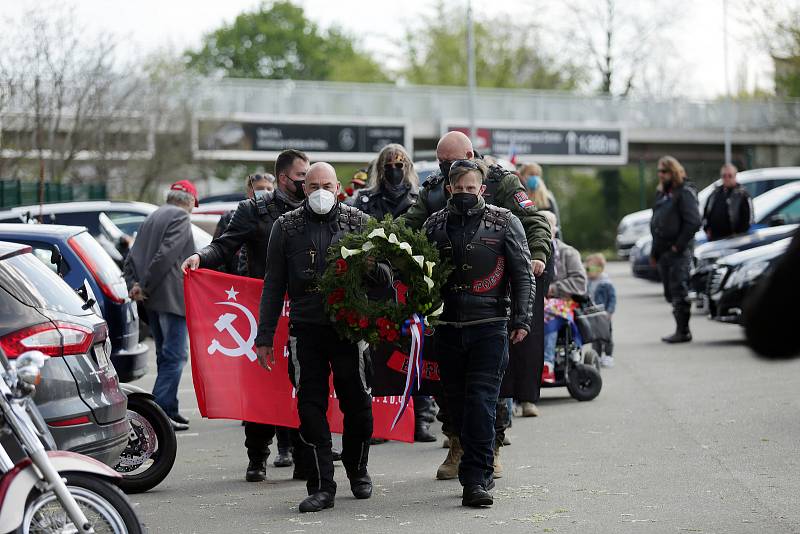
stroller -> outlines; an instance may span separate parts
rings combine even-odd
[[[573,398],[579,401],[589,401],[598,396],[602,388],[602,378],[600,372],[600,355],[591,347],[583,348],[583,344],[610,339],[610,321],[603,305],[594,305],[590,297],[573,295],[573,300],[579,305],[574,311],[575,323],[567,322],[559,329],[556,345],[554,374],[556,379],[554,383],[541,383],[542,387],[566,387]]]

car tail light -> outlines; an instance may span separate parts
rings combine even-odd
[[[32,326],[6,335],[0,338],[0,344],[9,358],[15,358],[30,350],[38,350],[49,356],[54,357],[87,353],[93,343],[95,338],[93,330],[80,325],[58,321],[54,323],[45,323]]]
[[[124,281],[118,276],[112,276],[105,272],[87,249],[81,243],[77,236],[73,236],[67,240],[70,246],[81,259],[90,271],[105,296],[114,302],[118,304],[125,302],[127,295],[127,288]]]
[[[63,420],[55,421],[51,421],[47,423],[50,426],[59,427],[74,426],[82,424],[86,424],[91,421],[87,415],[77,417]]]

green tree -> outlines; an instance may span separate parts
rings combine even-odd
[[[572,90],[584,79],[572,63],[560,63],[543,51],[530,24],[510,21],[505,16],[474,21],[477,82],[480,87],[509,88],[550,89]],[[440,0],[431,16],[424,17],[418,27],[408,29],[402,44],[406,64],[402,71],[403,76],[411,83],[433,85],[465,85],[467,81],[466,16],[462,9],[449,9]]]
[[[357,81],[362,82],[384,82],[389,80],[380,65],[367,54],[357,49],[354,38],[336,28],[324,30],[307,18],[303,9],[288,0],[280,0],[273,2],[265,2],[253,11],[240,14],[232,24],[224,26],[206,35],[199,50],[186,52],[185,56],[188,66],[203,74],[221,74],[228,77],[309,80]]]

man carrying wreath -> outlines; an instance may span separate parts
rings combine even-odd
[[[287,291],[290,302],[289,372],[291,380],[297,391],[300,439],[307,445],[305,452],[311,466],[307,483],[308,497],[299,504],[299,512],[314,512],[333,507],[336,491],[330,430],[326,416],[329,396],[329,377],[332,370],[334,385],[344,418],[342,461],[345,467],[353,495],[360,499],[370,498],[373,486],[367,470],[369,443],[373,431],[372,401],[367,381],[368,363],[356,343],[341,338],[337,333],[324,306],[324,296],[318,289],[319,278],[328,267],[327,253],[347,232],[361,232],[368,217],[358,209],[344,205],[337,200],[340,187],[334,168],[329,163],[319,162],[309,168],[303,187],[306,197],[300,207],[281,216],[273,226],[270,234],[256,345],[260,364],[269,371],[274,364],[273,339]]]
[[[451,261],[454,269],[441,290],[444,309],[435,333],[442,385],[450,411],[450,421],[454,435],[459,437],[463,451],[458,474],[463,488],[462,505],[473,507],[493,505],[493,497],[488,491],[494,487],[493,475],[495,428],[495,408],[508,359],[509,337],[512,344],[522,342],[530,331],[535,289],[530,253],[522,224],[509,210],[486,204],[483,195],[487,168],[481,161],[457,160],[450,165],[446,188],[450,195],[445,208],[433,214],[424,223],[425,234],[436,245],[443,259]]]

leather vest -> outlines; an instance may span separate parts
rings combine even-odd
[[[303,295],[316,292],[317,280],[327,268],[326,256],[329,248],[337,243],[345,233],[362,231],[368,218],[359,210],[338,202],[334,213],[324,218],[318,217],[303,206],[287,213],[278,220],[284,235],[284,251],[286,255],[289,278],[288,282],[290,299],[297,298]]]
[[[250,277],[263,279],[265,272],[267,247],[272,227],[279,217],[294,208],[277,199],[274,194],[265,198],[261,197],[254,200],[256,209],[257,218],[254,222],[258,225],[257,240],[243,244],[243,249],[249,249],[246,253],[245,258],[247,262],[247,273]]]
[[[443,259],[450,261],[454,268],[445,285],[443,294],[465,292],[478,297],[506,297],[508,281],[506,273],[504,243],[510,222],[510,211],[487,204],[478,225],[472,236],[464,236],[463,246],[454,246],[447,232],[448,209],[440,210],[429,218],[425,225],[425,230],[429,240],[435,243]]]
[[[446,180],[439,170],[427,180],[423,187],[427,190],[426,205],[428,213],[433,213],[445,208],[447,203],[447,193],[445,187]],[[496,194],[503,178],[511,172],[498,165],[490,165],[488,175],[483,184],[487,186],[482,196],[488,205],[496,205]]]

